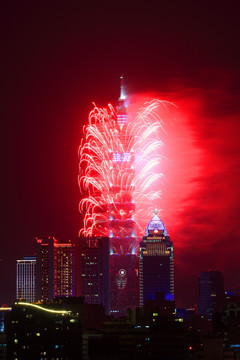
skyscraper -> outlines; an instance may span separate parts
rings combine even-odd
[[[134,308],[139,305],[139,285],[138,270],[139,266],[138,249],[137,226],[134,220],[135,206],[132,194],[133,183],[135,174],[134,168],[135,154],[129,150],[129,144],[126,137],[128,119],[127,116],[127,109],[124,102],[125,98],[122,81],[119,103],[116,109],[117,111],[116,125],[118,129],[118,138],[113,146],[112,160],[111,162],[112,170],[115,174],[115,181],[112,185],[111,189],[113,200],[109,205],[109,209],[110,217],[109,221],[110,239],[110,298],[111,314],[116,315],[125,315],[127,308]],[[122,175],[120,181],[118,174]],[[121,147],[118,146],[120,141]]]
[[[37,300],[41,300],[46,301],[51,300],[56,297],[65,297],[74,296],[75,292],[74,265],[74,246],[70,241],[66,242],[59,242],[54,238],[50,237],[46,239],[36,239],[36,294]]]
[[[222,275],[220,271],[201,271],[199,278],[199,286],[198,309],[198,314],[205,315],[211,319],[212,313],[219,311],[224,302],[224,280]]]
[[[128,133],[128,120],[122,81],[121,77],[121,88],[119,101],[116,108],[110,107],[110,112],[96,108],[90,113],[90,122],[86,132],[87,142],[80,147],[80,168],[81,172],[80,183],[81,188],[88,188],[89,196],[81,201],[80,207],[85,209],[83,237],[92,239],[96,237],[108,237],[110,241],[110,248],[109,252],[110,258],[110,313],[118,315],[125,315],[128,307],[135,307],[139,304],[138,287],[138,229],[134,218],[135,210],[135,205],[133,197],[134,189],[134,179],[135,175],[134,164],[135,157],[133,149],[134,141],[134,131]]]
[[[85,303],[92,304],[102,304],[105,308],[106,314],[109,314],[109,269],[109,237],[102,237],[84,238],[84,237],[79,239],[80,245],[80,250],[81,256],[80,263],[82,280],[81,281],[81,296],[83,296],[85,300]]]
[[[36,276],[35,272],[36,262],[36,257],[32,256],[26,256],[21,260],[17,260],[16,271],[16,298],[19,299],[23,299],[26,301],[31,302],[35,302],[36,300]]]
[[[144,306],[145,301],[148,299],[154,299],[156,292],[161,292],[164,294],[165,300],[174,300],[174,280],[173,257],[173,245],[167,233],[167,231],[163,223],[157,214],[158,210],[155,210],[155,214],[147,226],[146,232],[142,242],[140,244],[140,264],[139,268],[140,276],[140,306]]]

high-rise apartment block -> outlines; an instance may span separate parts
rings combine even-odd
[[[16,298],[19,299],[23,299],[26,301],[31,302],[35,302],[36,300],[36,274],[35,270],[36,266],[36,257],[32,256],[26,256],[21,260],[17,260],[16,271]]]
[[[54,238],[50,237],[46,239],[36,239],[37,248],[36,251],[36,294],[37,300],[41,300],[46,301],[51,300],[56,297],[67,297],[74,296],[75,292],[74,264],[75,248],[73,244],[70,241],[66,242],[59,242]]]
[[[157,292],[163,292],[165,300],[174,300],[174,280],[173,257],[173,245],[167,233],[165,226],[157,214],[158,210],[155,210],[155,214],[149,223],[146,230],[146,234],[143,238],[143,240],[140,244],[140,264],[139,268],[140,282],[140,306],[144,306],[146,300],[155,298]]]
[[[222,275],[220,271],[201,271],[199,278],[199,286],[198,309],[198,314],[205,315],[211,317],[213,313],[219,311],[224,302],[224,280]]]

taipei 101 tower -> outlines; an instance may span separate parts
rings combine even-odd
[[[84,226],[80,233],[81,239],[109,238],[110,296],[110,313],[117,316],[125,315],[127,308],[134,308],[139,305],[139,280],[138,276],[139,260],[139,244],[141,233],[135,220],[135,204],[134,200],[135,188],[135,144],[136,134],[133,130],[133,125],[129,124],[122,77],[121,82],[120,96],[116,107],[110,105],[106,108],[94,107],[89,116],[89,123],[85,129],[85,138],[82,142],[79,149],[80,161],[80,168],[79,185],[83,193],[88,195],[80,203],[80,210],[83,215]]]
[[[122,80],[121,77],[121,89],[119,103],[116,109],[116,118],[118,130],[118,137],[117,142],[121,143],[121,149],[116,142],[116,148],[113,152],[112,167],[116,175],[116,181],[111,188],[115,201],[109,204],[110,222],[109,220],[110,240],[110,294],[111,314],[125,315],[127,308],[133,308],[139,305],[139,281],[138,277],[139,259],[137,252],[139,248],[138,243],[136,223],[134,219],[135,211],[135,204],[132,195],[134,188],[134,182],[135,174],[134,165],[135,155],[129,147],[129,143],[135,140],[126,135],[128,122],[127,109],[124,103],[125,97]],[[121,185],[118,181],[118,174],[121,174],[121,178],[126,180]]]

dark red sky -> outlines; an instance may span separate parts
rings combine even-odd
[[[34,236],[55,235],[58,239],[76,238],[80,224],[80,216],[78,212],[79,192],[77,183],[78,169],[77,151],[80,142],[82,125],[86,124],[92,100],[100,107],[115,101],[119,95],[119,76],[124,73],[129,94],[152,94],[156,97],[174,102],[179,108],[174,121],[166,124],[168,132],[165,149],[170,162],[166,167],[166,184],[163,190],[163,210],[161,215],[174,243],[176,296],[179,305],[195,305],[197,292],[197,278],[200,270],[217,269],[224,273],[226,288],[240,284],[239,207],[239,173],[240,97],[239,6],[237,2],[165,2],[95,2],[84,4],[80,1],[60,2],[8,1],[1,5],[0,17],[1,21],[1,117],[2,191],[1,202],[0,303],[13,301],[15,296],[15,260],[35,252]]]

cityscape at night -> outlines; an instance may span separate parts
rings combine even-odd
[[[103,3],[53,2],[40,4],[15,1],[3,4],[0,17],[2,48],[1,66],[2,132],[2,175],[0,278],[0,360],[51,359],[115,360],[126,359],[186,360],[190,359],[221,360],[240,359],[240,254],[239,239],[240,150],[238,138],[240,133],[240,96],[239,5],[231,1],[227,4],[181,3]]]

